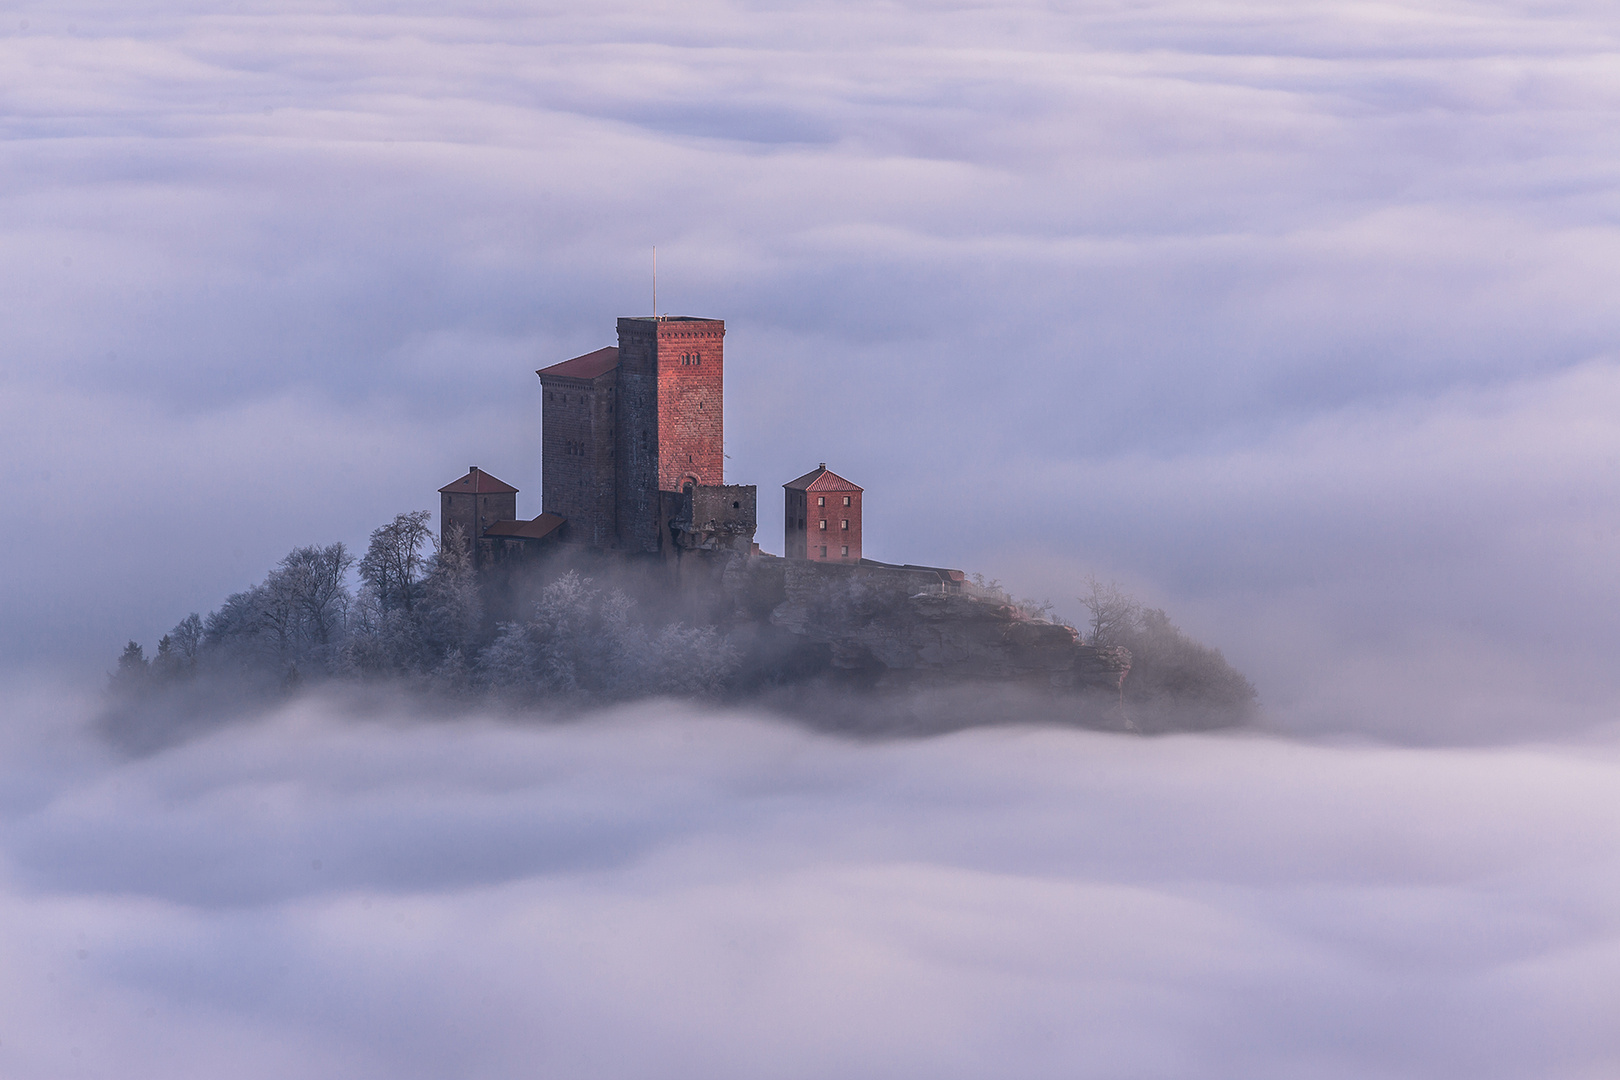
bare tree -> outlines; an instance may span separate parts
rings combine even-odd
[[[192,613],[182,620],[159,640],[157,654],[152,659],[151,668],[154,676],[167,680],[189,677],[195,673],[199,651],[204,634],[202,621],[198,614]]]
[[[323,648],[330,645],[344,625],[351,599],[346,579],[354,560],[342,542],[323,547],[310,546],[294,549],[281,561],[262,586],[265,593],[264,616],[276,633],[284,651],[307,645]]]
[[[431,571],[423,581],[423,621],[426,625],[426,634],[439,655],[446,657],[458,650],[465,657],[474,654],[482,616],[482,606],[470,546],[461,525],[452,525],[447,531],[443,545],[433,558]]]
[[[385,611],[400,607],[411,612],[420,594],[422,581],[428,566],[428,558],[424,553],[424,547],[431,547],[430,515],[427,510],[398,514],[393,521],[373,531],[366,555],[359,561],[359,574]]]
[[[1140,604],[1123,591],[1116,582],[1101,583],[1095,576],[1087,575],[1088,593],[1080,599],[1090,613],[1088,644],[1095,646],[1123,644],[1135,626],[1140,614]]]

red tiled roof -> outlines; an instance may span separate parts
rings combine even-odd
[[[864,489],[833,473],[823,465],[817,469],[783,485],[786,489],[812,491],[864,491]]]
[[[593,379],[617,367],[619,362],[617,347],[609,346],[538,370],[536,374],[543,378],[550,376],[556,376],[588,380]]]
[[[515,493],[519,490],[509,485],[476,467],[472,467],[465,476],[439,489],[440,493],[450,493],[454,494],[469,493],[487,494],[494,493]]]
[[[484,533],[485,537],[507,537],[523,539],[543,539],[553,533],[564,524],[566,519],[557,514],[547,512],[530,521],[517,520],[496,522],[485,529]]]

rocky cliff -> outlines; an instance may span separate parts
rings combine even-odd
[[[942,578],[939,572],[922,568],[820,563],[755,556],[735,558],[724,572],[724,585],[742,618],[763,621],[803,643],[825,647],[832,669],[892,685],[949,682],[1011,683],[1044,690],[1103,691],[1117,698],[1132,660],[1122,648],[1095,648],[1081,643],[1074,628],[1035,618],[999,597]]]

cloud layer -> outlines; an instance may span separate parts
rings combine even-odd
[[[659,705],[557,727],[529,720],[420,721],[385,708],[363,721],[317,702],[141,760],[115,760],[80,727],[84,710],[47,692],[25,699],[5,737],[0,834],[0,1069],[8,1076],[581,1076],[930,1076],[1575,1077],[1605,1074],[1620,1060],[1609,1004],[1620,989],[1620,953],[1610,895],[1620,855],[1613,832],[1590,827],[1608,813],[1620,761],[1614,740],[1479,750],[1330,746],[1233,736],[1143,740],[1034,728],[989,729],[920,742],[842,743],[748,716],[706,717]]]

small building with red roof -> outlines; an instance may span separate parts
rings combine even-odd
[[[862,488],[828,470],[824,462],[817,469],[784,485],[784,557],[838,563],[859,563],[861,559],[861,508]]]
[[[477,542],[492,524],[517,519],[516,502],[517,489],[475,466],[471,466],[465,476],[439,489],[441,497],[440,518],[441,547],[447,542],[452,528],[459,525],[467,543],[476,549]]]

